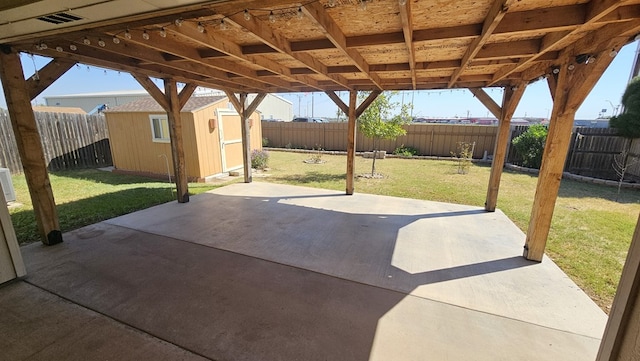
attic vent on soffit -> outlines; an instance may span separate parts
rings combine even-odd
[[[56,24],[67,23],[75,21],[82,20],[82,18],[72,14],[63,12],[59,12],[61,13],[52,14],[36,18],[39,20],[50,23]]]

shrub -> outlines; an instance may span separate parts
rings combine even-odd
[[[542,125],[531,125],[526,132],[513,139],[512,142],[516,150],[522,159],[522,165],[526,167],[539,169],[541,164],[543,152],[548,131],[546,127]]]
[[[419,152],[416,148],[408,146],[404,146],[404,144],[400,145],[402,146],[396,148],[393,152],[394,155],[397,155],[409,157],[416,155]]]
[[[457,170],[458,174],[466,174],[468,173],[472,163],[472,158],[475,147],[475,142],[471,143],[463,142],[458,142],[457,152],[451,152],[452,157],[457,159],[458,166]]]
[[[254,149],[251,154],[251,162],[252,168],[259,169],[263,170],[268,167],[269,153],[265,150],[260,150]]]
[[[269,143],[269,142],[268,138],[264,137],[262,139],[262,145],[263,147],[267,147]]]

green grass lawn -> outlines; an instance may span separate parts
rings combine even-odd
[[[607,312],[612,302],[640,209],[640,190],[623,190],[618,202],[614,201],[616,192],[614,187],[596,185],[563,180],[555,210],[547,246],[547,254]],[[458,174],[454,161],[419,160],[415,159],[385,159],[376,161],[376,171],[385,175],[383,179],[356,178],[355,192],[395,196],[479,206],[484,205],[490,169],[489,165],[473,165],[467,175]],[[262,181],[340,190],[345,190],[346,156],[323,155],[324,164],[308,164],[303,162],[310,154],[275,152],[271,153],[269,177],[253,179]],[[497,205],[516,225],[526,233],[537,181],[537,176],[504,171]],[[356,157],[356,174],[371,172],[371,159]]]
[[[141,177],[118,174],[91,169],[50,173],[50,179],[59,215],[61,231],[65,232],[104,220],[159,204],[175,200],[175,190],[172,192],[167,181],[157,180]],[[12,179],[18,202],[23,205],[9,209],[18,239],[21,244],[39,241],[35,218],[26,182],[23,175],[13,175]],[[217,187],[211,184],[195,183],[189,185],[189,193],[198,194]]]

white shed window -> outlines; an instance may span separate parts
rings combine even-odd
[[[170,142],[169,128],[168,124],[168,120],[166,115],[150,115],[150,119],[152,134],[152,140],[155,142]]]

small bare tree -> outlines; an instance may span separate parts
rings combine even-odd
[[[627,139],[628,144],[629,143],[621,153],[615,155],[614,158],[613,167],[618,177],[618,185],[617,189],[616,202],[618,201],[620,194],[622,184],[626,175],[627,170],[634,165],[640,161],[637,158],[633,160],[630,160],[630,155],[631,155],[629,151],[630,147],[631,139]]]
[[[631,161],[631,147],[633,139],[640,138],[640,77],[635,77],[628,85],[622,97],[622,103],[624,106],[624,113],[617,116],[612,117],[610,121],[610,127],[618,129],[618,134],[626,138],[627,142],[622,152],[614,157],[614,162],[613,166],[619,178],[618,189],[616,200],[617,201],[619,197],[621,185],[624,179],[626,173],[630,166],[638,162],[638,160]]]

